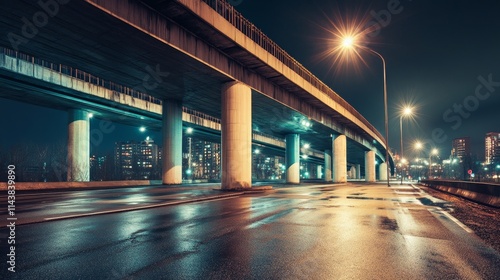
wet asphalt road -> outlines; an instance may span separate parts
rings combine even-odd
[[[208,184],[199,184],[195,186],[169,187],[159,185],[101,189],[89,189],[85,190],[77,189],[71,189],[55,191],[26,191],[17,193],[15,202],[16,210],[17,224],[25,224],[41,222],[88,215],[94,215],[97,213],[101,213],[144,208],[162,205],[170,205],[187,201],[199,200],[217,197],[222,197],[234,195],[238,193],[226,193],[215,190],[220,189],[220,185]],[[7,209],[6,199],[0,200],[0,209]],[[0,220],[5,220],[7,213],[0,213]]]
[[[0,273],[1,279],[497,279],[500,274],[500,253],[485,244],[465,227],[456,222],[444,209],[451,206],[412,187],[396,186],[350,184],[343,186],[316,186],[281,188],[262,194],[249,194],[231,198],[119,213],[55,221],[19,226],[16,230],[16,274],[8,273],[3,260]],[[5,231],[3,229],[1,253],[5,256]]]

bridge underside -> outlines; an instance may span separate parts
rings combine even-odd
[[[220,118],[221,114],[221,85],[232,79],[219,71],[151,36],[111,16],[83,1],[71,1],[67,4],[60,5],[57,15],[49,18],[46,24],[36,29],[35,35],[30,38],[24,37],[24,41],[17,45],[9,41],[9,36],[0,36],[0,44],[8,48],[16,47],[20,51],[55,63],[59,63],[80,69],[93,75],[143,92],[162,99],[182,100],[183,106]],[[339,133],[315,121],[312,126],[305,128],[301,123],[306,117],[302,114],[260,93],[252,90],[252,125],[254,130],[284,138],[289,133],[300,133],[301,143],[309,143],[315,150],[331,150],[331,135]],[[2,71],[0,77],[2,79],[0,96],[62,109],[75,107],[74,100],[55,99],[50,93],[59,91],[64,95],[64,90],[45,87],[17,80]],[[36,2],[9,0],[3,4],[0,19],[0,33],[5,34],[14,33],[23,37],[23,22],[20,20],[27,15],[34,15],[42,10]],[[136,120],[144,123],[140,113],[125,107],[119,112],[110,111],[103,108],[109,104],[101,104],[99,110],[105,119],[117,119],[128,124],[134,124]],[[347,161],[360,163],[363,170],[366,147],[357,142],[348,140],[347,147]],[[85,100],[85,97],[75,95],[74,99],[80,99],[82,108],[95,107],[94,100]],[[156,121],[156,116],[146,116],[150,126],[160,128],[161,123]],[[117,118],[124,111],[128,112],[127,118]],[[305,102],[317,102],[303,98]],[[32,22],[33,17],[26,17]],[[178,20],[183,16],[177,15]],[[248,55],[249,60],[254,59]],[[165,1],[171,3],[176,1]],[[180,10],[169,10],[176,12]]]

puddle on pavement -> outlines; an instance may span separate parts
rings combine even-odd
[[[320,195],[323,193],[321,192],[311,192],[313,193],[309,193],[309,195]]]
[[[371,215],[363,217],[365,218],[362,222],[363,225],[372,227],[383,230],[393,231],[397,231],[399,228],[396,220],[395,219],[391,219],[386,216],[372,215]]]
[[[419,197],[421,198],[416,198],[422,205],[429,206],[434,206],[439,207],[443,209],[448,209],[452,210],[453,205],[454,204],[446,201],[434,201],[426,197]]]
[[[347,196],[347,199],[353,199],[370,200],[389,200],[382,197],[369,197],[353,196]]]
[[[329,196],[327,197],[319,199],[322,200],[326,200],[337,199],[341,197],[339,196]]]
[[[397,221],[394,219],[388,219],[390,218],[383,216],[385,217],[381,217],[379,221],[379,227],[382,229],[393,231],[399,230],[398,229]]]

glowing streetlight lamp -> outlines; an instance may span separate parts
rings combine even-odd
[[[367,47],[356,44],[354,36],[347,36],[342,39],[342,47],[345,49],[350,49],[359,48],[368,51],[377,56],[382,60],[383,69],[384,89],[384,101],[385,123],[385,144],[386,148],[385,155],[386,153],[387,175],[387,186],[390,186],[389,178],[390,176],[389,152],[389,140],[388,142],[389,134],[388,117],[387,94],[387,88],[386,67],[386,63],[384,57],[379,53]]]
[[[416,142],[415,145],[415,149],[420,150],[422,148],[422,144],[420,142]]]
[[[405,107],[401,115],[400,116],[400,150],[401,158],[402,160],[404,156],[403,141],[402,122],[403,117],[406,116],[410,116],[412,113],[412,108],[408,107]],[[404,168],[402,166],[401,171],[401,184],[403,184],[403,170]]]
[[[342,41],[342,47],[347,48],[351,48],[353,46],[354,42],[354,38],[352,36],[349,36],[345,37]]]

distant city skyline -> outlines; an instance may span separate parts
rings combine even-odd
[[[24,145],[30,143],[55,143],[59,142],[63,143],[67,143],[67,112],[62,110],[58,110],[1,98],[0,99],[0,126],[11,133],[12,137],[3,137],[0,141],[0,148],[7,149],[15,145]],[[162,138],[161,131],[153,130],[140,131],[140,126],[136,127],[117,123],[112,123],[116,127],[111,134],[103,135],[102,141],[91,146],[91,154],[104,155],[113,151],[115,142],[130,141],[142,141],[148,136],[153,140],[161,147],[162,143]],[[463,136],[456,138],[470,137],[471,152],[480,158],[485,160],[485,137],[489,133],[499,129],[492,128],[491,131],[487,132],[483,135],[468,135],[462,133]],[[449,139],[448,147],[443,142],[439,156],[444,159],[448,158],[451,154],[454,139]],[[406,153],[411,152],[413,143],[409,142],[405,146]],[[20,115],[19,112],[37,112],[37,117],[34,117],[29,114]],[[399,151],[398,142],[393,142],[392,149]],[[90,121],[92,130],[92,122],[99,122],[98,118]],[[46,133],[47,126],[52,133]],[[415,141],[419,140],[417,137],[412,140]],[[393,129],[394,133],[399,130]],[[13,118],[14,122],[9,118]]]

